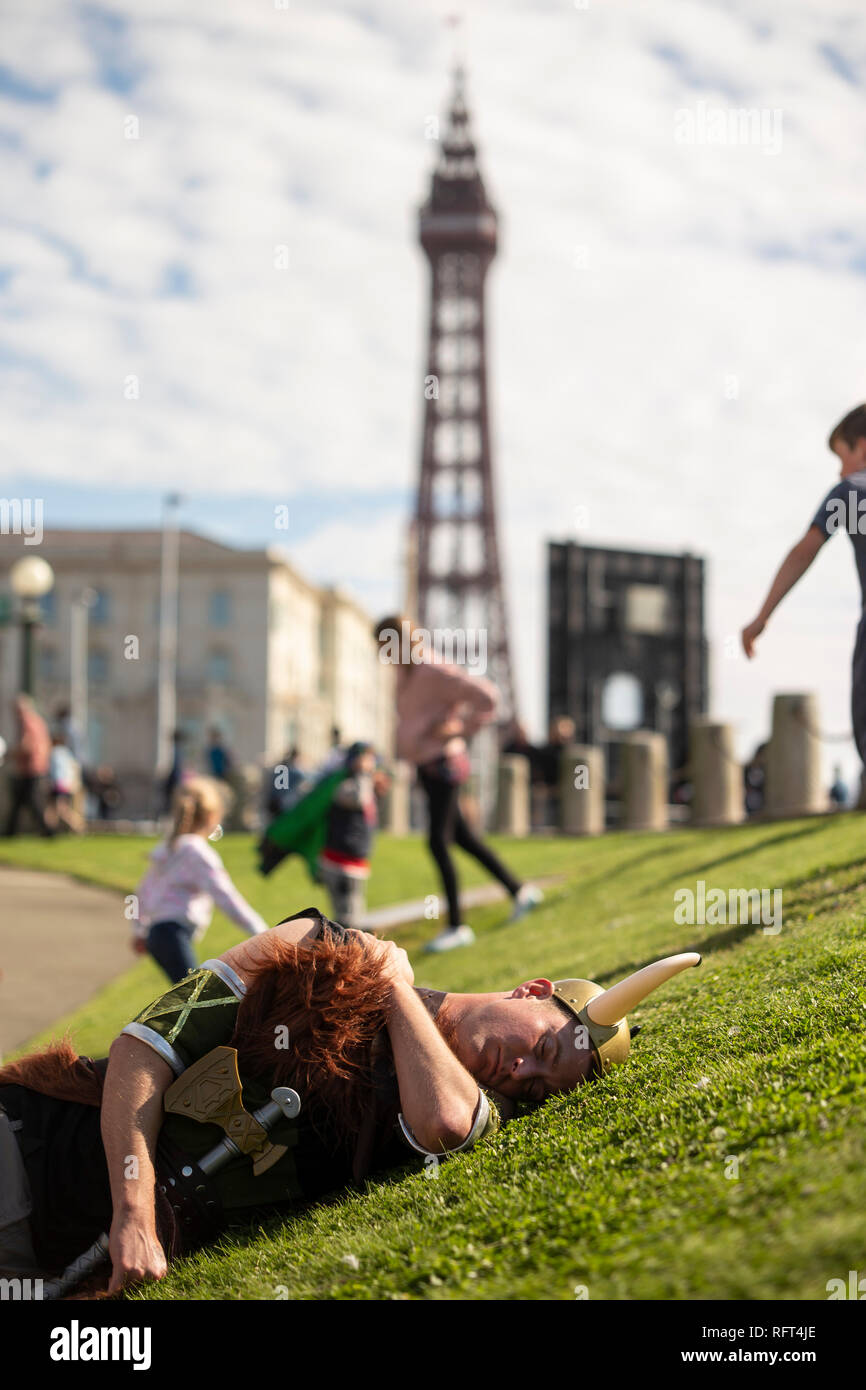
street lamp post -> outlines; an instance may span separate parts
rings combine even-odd
[[[19,600],[19,616],[22,632],[21,693],[33,695],[35,687],[35,652],[34,633],[41,620],[39,600],[52,590],[54,582],[53,568],[41,557],[32,555],[21,558],[11,567],[10,576],[11,588]]]
[[[70,614],[70,723],[79,741],[79,751],[75,754],[84,760],[85,766],[89,766],[88,719],[88,643],[89,611],[97,601],[96,590],[86,586],[71,605]]]
[[[166,776],[171,768],[173,754],[172,735],[175,728],[177,699],[176,690],[177,667],[179,557],[179,531],[177,514],[182,499],[178,494],[169,494],[164,498],[161,556],[158,661],[156,766],[158,777]]]

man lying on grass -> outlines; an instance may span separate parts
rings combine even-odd
[[[110,1292],[140,1280],[162,1278],[170,1260],[212,1240],[231,1221],[256,1218],[323,1196],[391,1168],[462,1152],[496,1130],[502,1109],[571,1089],[627,1057],[630,1035],[625,1012],[659,984],[701,958],[687,953],[650,965],[608,991],[588,981],[535,979],[500,993],[462,994],[416,989],[406,953],[394,944],[343,928],[309,908],[189,974],[122,1030],[105,1062],[76,1057],[67,1043],[0,1069],[0,1268],[6,1273],[60,1272],[109,1230]],[[300,1097],[300,1113],[290,1119],[292,1091]]]

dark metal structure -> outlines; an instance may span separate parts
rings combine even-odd
[[[707,645],[704,634],[704,560],[689,554],[672,555],[582,546],[574,541],[549,543],[548,594],[548,716],[569,716],[575,721],[577,742],[606,747],[608,777],[615,778],[618,772],[617,744],[628,729],[639,728],[663,732],[668,740],[672,773],[684,765],[688,756],[688,726],[693,716],[706,712],[708,696]]]
[[[501,692],[504,719],[514,714],[514,694],[497,538],[486,373],[484,286],[486,274],[497,248],[497,215],[486,194],[469,125],[462,68],[458,68],[428,200],[420,210],[420,241],[431,265],[431,294],[421,469],[415,523],[417,620],[421,627],[484,633],[487,646],[487,674]]]

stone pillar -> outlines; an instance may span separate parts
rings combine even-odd
[[[390,785],[382,800],[380,815],[381,828],[389,833],[402,836],[409,833],[410,821],[410,803],[411,769],[407,762],[395,761],[391,766],[390,772],[391,780]]]
[[[529,800],[529,760],[523,755],[502,755],[498,765],[497,794],[495,827],[498,833],[522,837],[528,836],[530,829]]]
[[[624,736],[622,747],[623,785],[623,809],[622,828],[636,830],[659,830],[667,828],[668,820],[667,813],[669,773],[667,740],[661,733],[642,730]]]
[[[782,694],[774,696],[771,738],[766,757],[767,766],[765,812],[770,818],[785,818],[824,812],[827,808],[827,797],[822,785],[818,706],[815,694]]]
[[[563,748],[560,761],[559,798],[559,828],[562,833],[570,835],[588,835],[604,833],[605,825],[605,772],[603,749],[589,745],[573,744]]]
[[[742,768],[734,754],[732,725],[714,721],[708,716],[696,716],[690,723],[690,777],[693,787],[693,825],[709,827],[740,823],[744,818],[744,789]]]

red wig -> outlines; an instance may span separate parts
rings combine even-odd
[[[89,1059],[78,1057],[67,1036],[43,1049],[0,1067],[0,1085],[19,1085],[53,1098],[99,1106],[101,1102],[102,1088],[101,1078]]]
[[[325,937],[310,945],[293,945],[272,936],[267,960],[248,972],[252,977],[239,1009],[232,1044],[238,1051],[240,1075],[264,1079],[270,1087],[289,1084],[299,1089],[304,1107],[315,1122],[329,1121],[343,1139],[358,1136],[372,1094],[371,1046],[385,1026],[390,983],[381,963],[369,955],[362,937],[350,936],[341,941]],[[282,1027],[288,1031],[287,1047],[279,1046]]]

